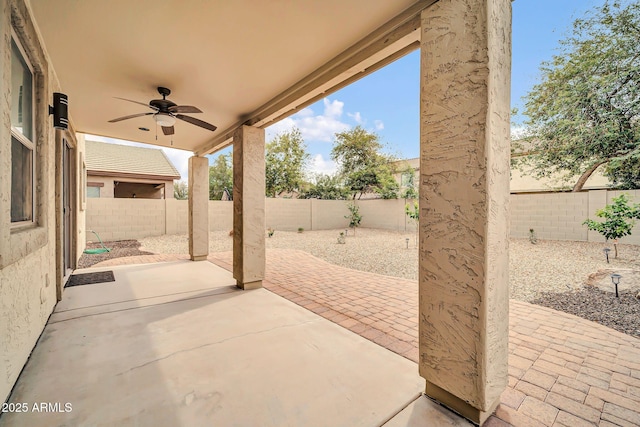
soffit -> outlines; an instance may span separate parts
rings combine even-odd
[[[325,0],[321,1],[249,0],[217,1],[195,0],[111,0],[107,1],[47,0],[31,0],[31,6],[63,91],[69,95],[71,116],[75,129],[81,132],[202,152],[204,147],[209,151],[222,147],[228,140],[217,135],[245,121],[263,127],[286,114],[297,104],[287,102],[303,97],[299,91],[263,117],[255,118],[252,114],[352,46],[407,9],[423,8],[436,0]],[[173,90],[169,99],[180,105],[195,105],[205,113],[192,115],[219,126],[213,133],[180,121],[176,124],[173,138],[163,135],[159,127],[157,138],[155,123],[150,115],[116,123],[107,123],[112,118],[149,111],[143,106],[115,99],[119,97],[145,102],[159,98],[156,86],[164,86]],[[359,58],[375,56],[366,66],[391,56],[416,39],[416,22],[414,18],[411,36],[394,45],[380,43]],[[321,92],[328,92],[355,73],[353,67],[346,74],[326,77]],[[151,128],[150,132],[139,131],[138,127]],[[216,143],[207,143],[217,136]]]

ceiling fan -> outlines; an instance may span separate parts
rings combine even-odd
[[[165,135],[174,135],[174,125],[177,119],[184,121],[211,131],[215,131],[217,127],[211,124],[196,118],[182,114],[183,113],[202,113],[201,110],[193,106],[178,105],[165,98],[171,94],[170,89],[163,87],[156,88],[161,96],[162,94],[162,99],[151,100],[148,104],[123,98],[116,97],[116,98],[148,107],[152,112],[141,113],[125,116],[110,120],[108,122],[113,123],[138,117],[152,115],[156,123],[161,126]]]

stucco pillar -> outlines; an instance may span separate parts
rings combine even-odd
[[[508,330],[508,232],[511,18],[511,0],[441,0],[422,12],[421,50],[420,233],[419,268],[419,325],[420,375],[427,380],[426,394],[481,425],[495,409],[507,382]]]
[[[265,134],[263,129],[246,126],[242,126],[235,131],[233,139],[233,255],[233,275],[238,285],[242,290],[261,288],[265,270]]]
[[[194,156],[189,158],[188,196],[189,244],[189,251],[191,260],[196,261],[204,260],[207,258],[209,245],[209,224],[208,213],[209,185],[208,172],[209,166],[208,159],[205,157]]]

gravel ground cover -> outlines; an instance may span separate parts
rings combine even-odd
[[[122,240],[124,241],[105,242],[105,246],[112,251],[101,254],[82,254],[78,264],[78,268],[87,268],[106,260],[116,258],[143,255],[151,255],[152,253],[139,250],[140,244],[137,240]],[[86,248],[101,248],[102,246],[98,243],[88,243]]]
[[[627,290],[619,293],[619,298],[616,298],[614,293],[591,286],[585,286],[578,290],[561,293],[546,292],[534,300],[533,303],[575,315],[601,324],[626,334],[640,338],[640,301],[637,297],[638,291]]]
[[[640,246],[618,244],[619,257],[614,259],[612,250],[610,264],[606,262],[603,249],[608,246],[603,243],[540,240],[534,245],[526,239],[510,239],[510,298],[546,306],[592,320],[631,335],[640,336],[640,299],[635,298],[640,290]],[[340,230],[306,231],[302,233],[275,230],[274,237],[265,239],[267,248],[283,248],[303,250],[334,264],[350,268],[414,280],[418,278],[418,252],[415,233],[404,233],[371,229],[357,229],[356,235],[349,229],[345,244],[339,244],[337,240]],[[137,255],[148,253],[188,254],[188,239],[186,235],[174,235],[145,238],[141,240],[140,248],[131,243],[123,251],[129,255],[120,255],[115,251],[100,256],[109,257]],[[232,237],[226,232],[211,232],[210,237],[210,252],[232,251]],[[607,277],[610,272],[621,272],[626,286],[617,300],[611,291]],[[119,245],[109,241],[108,247],[115,247]]]
[[[526,239],[510,239],[510,297],[522,301],[531,302],[546,292],[563,292],[580,289],[591,274],[604,269],[640,269],[640,246],[619,245],[619,257],[614,260],[611,252],[611,263],[607,264],[602,250],[606,245],[598,243],[540,240],[535,246]],[[372,229],[357,229],[355,237],[350,229],[345,244],[338,244],[337,240],[340,230],[306,231],[302,233],[280,231],[276,230],[274,237],[265,239],[267,248],[286,248],[303,250],[332,263],[350,268],[414,280],[418,279],[418,252],[414,233],[403,233]],[[141,240],[143,250],[158,253],[188,253],[188,239],[186,235],[149,237]],[[210,252],[232,250],[232,239],[227,232],[212,232],[210,236]]]

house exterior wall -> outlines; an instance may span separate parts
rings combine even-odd
[[[0,3],[0,67],[2,71],[0,81],[0,314],[0,402],[6,400],[57,301],[56,289],[58,280],[56,244],[57,237],[56,194],[56,135],[48,111],[53,92],[61,90],[53,69],[48,63],[48,58],[28,6],[24,0],[5,0]],[[11,181],[11,46],[12,28],[34,70],[34,97],[35,127],[34,135],[36,172],[34,182],[35,196],[35,207],[34,224],[24,228],[13,227],[10,221]],[[83,236],[77,240],[76,252],[84,247],[84,220],[78,211],[73,236]],[[78,165],[84,149],[83,141],[77,143],[74,132],[67,132],[65,136],[75,148],[74,165]]]
[[[111,177],[97,176],[91,175],[88,172],[87,177],[87,186],[93,183],[98,184],[102,184],[102,187],[100,187],[100,198],[114,198],[114,179]]]
[[[164,197],[168,199],[174,198],[173,185],[173,180],[168,180],[164,181],[144,179],[128,178],[105,176],[92,175],[90,170],[87,175],[87,183],[89,184],[93,183],[104,184],[100,189],[100,198],[114,198],[117,193],[115,182],[123,182],[129,184],[139,183],[142,184],[164,184]],[[144,198],[158,199],[162,198],[162,193],[161,189],[156,189],[150,192],[142,186],[136,191],[133,186],[130,186],[137,197]],[[131,197],[131,195],[124,196],[120,193],[119,197]]]

